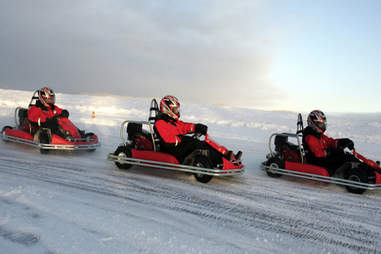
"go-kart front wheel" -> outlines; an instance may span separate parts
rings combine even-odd
[[[119,157],[123,158],[132,157],[131,148],[127,146],[119,146],[114,153],[114,155]],[[122,162],[115,161],[115,165],[120,169],[128,169],[132,167],[132,164],[120,163]],[[121,159],[120,161],[122,161]]]
[[[51,138],[49,132],[46,130],[40,130],[38,134],[38,140],[40,144],[50,144],[51,140]],[[50,150],[48,149],[40,148],[40,153],[43,154],[48,154]]]
[[[204,156],[199,155],[198,157],[197,155],[193,162],[192,166],[203,168],[211,168],[212,166],[212,164],[208,158]],[[211,175],[202,174],[201,172],[199,173],[195,173],[194,175],[197,181],[198,181],[202,183],[207,183],[211,180],[213,176]]]
[[[369,172],[366,170],[360,167],[355,167],[357,168],[352,168],[347,171],[345,175],[345,179],[356,182],[365,183],[369,183],[371,184],[375,182],[369,182]],[[367,189],[353,187],[351,186],[346,186],[346,188],[348,191],[349,192],[357,194],[361,194],[365,192],[366,190]]]

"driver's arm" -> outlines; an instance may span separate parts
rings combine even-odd
[[[189,123],[178,120],[176,123],[177,131],[178,131],[178,135],[182,135],[194,133],[195,131],[195,124],[191,123]]]

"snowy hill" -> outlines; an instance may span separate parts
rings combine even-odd
[[[69,110],[71,119],[78,127],[94,132],[99,136],[102,146],[94,152],[59,152],[42,155],[36,149],[17,144],[0,141],[0,253],[172,253],[381,253],[381,193],[369,190],[363,195],[348,194],[342,187],[284,177],[280,179],[269,178],[260,168],[260,164],[265,158],[269,134],[276,132],[294,132],[296,127],[296,113],[286,112],[273,112],[206,105],[182,104],[181,112],[183,121],[200,122],[209,125],[209,132],[217,141],[235,151],[242,150],[246,171],[241,177],[214,178],[208,185],[196,182],[192,175],[137,167],[127,171],[118,170],[113,163],[106,160],[107,153],[112,152],[120,142],[119,131],[120,123],[125,119],[147,120],[150,100],[144,99],[63,94],[57,94],[57,105]],[[381,159],[381,114],[330,114],[326,111],[328,118],[328,135],[336,137],[351,137],[355,142],[358,150],[372,159]],[[27,106],[33,92],[0,89],[0,126],[14,125],[14,109],[18,106]],[[91,114],[94,110],[96,118],[92,119]]]

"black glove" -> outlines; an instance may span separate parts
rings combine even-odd
[[[60,115],[60,117],[67,118],[69,117],[69,112],[65,109],[63,110],[62,111]]]
[[[354,146],[354,142],[351,139],[345,138],[341,139],[339,139],[338,142],[338,147],[343,149],[347,147],[348,149],[353,150]]]
[[[195,133],[199,133],[203,135],[206,135],[207,133],[208,128],[207,126],[203,124],[197,123],[195,126]]]

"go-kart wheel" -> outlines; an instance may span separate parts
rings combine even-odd
[[[281,168],[284,168],[284,163],[280,158],[274,157],[275,158],[271,158],[266,162],[266,166],[271,167],[267,169],[266,168],[266,172],[268,176],[276,178],[283,176],[281,174],[272,172],[271,169],[275,169],[274,170]]]
[[[41,147],[40,152],[42,154],[48,154],[49,152],[49,150],[47,149],[42,149]]]
[[[48,131],[45,130],[41,130],[38,136],[38,140],[40,144],[50,144],[50,137]],[[41,154],[45,154],[49,153],[49,149],[40,148],[40,152]]]
[[[369,172],[366,170],[360,167],[355,167],[357,168],[350,168],[345,174],[345,179],[356,182],[364,183],[368,183],[371,184],[375,182],[369,182]],[[367,189],[353,187],[351,186],[346,186],[346,188],[348,191],[349,192],[357,194],[361,194],[365,192],[366,190]]]
[[[86,141],[87,142],[91,142],[93,138],[93,137],[95,134],[91,132],[90,133],[86,133],[84,136],[84,138]]]
[[[119,146],[113,154],[119,157],[130,157],[132,156],[131,149],[130,147],[126,146]],[[128,169],[132,167],[132,164],[120,163],[122,162],[115,161],[115,165],[120,169]]]
[[[84,137],[85,141],[88,142],[92,142],[93,138],[93,137],[95,134],[91,132],[87,133],[84,135]],[[93,152],[97,149],[93,148],[95,149],[90,149],[86,151],[90,152]]]
[[[196,156],[193,162],[192,166],[203,168],[211,168],[212,163],[210,161],[207,157],[199,155],[200,156]],[[213,176],[211,175],[202,174],[201,172],[199,173],[195,173],[194,175],[197,181],[198,181],[202,183],[207,183],[211,180]]]

